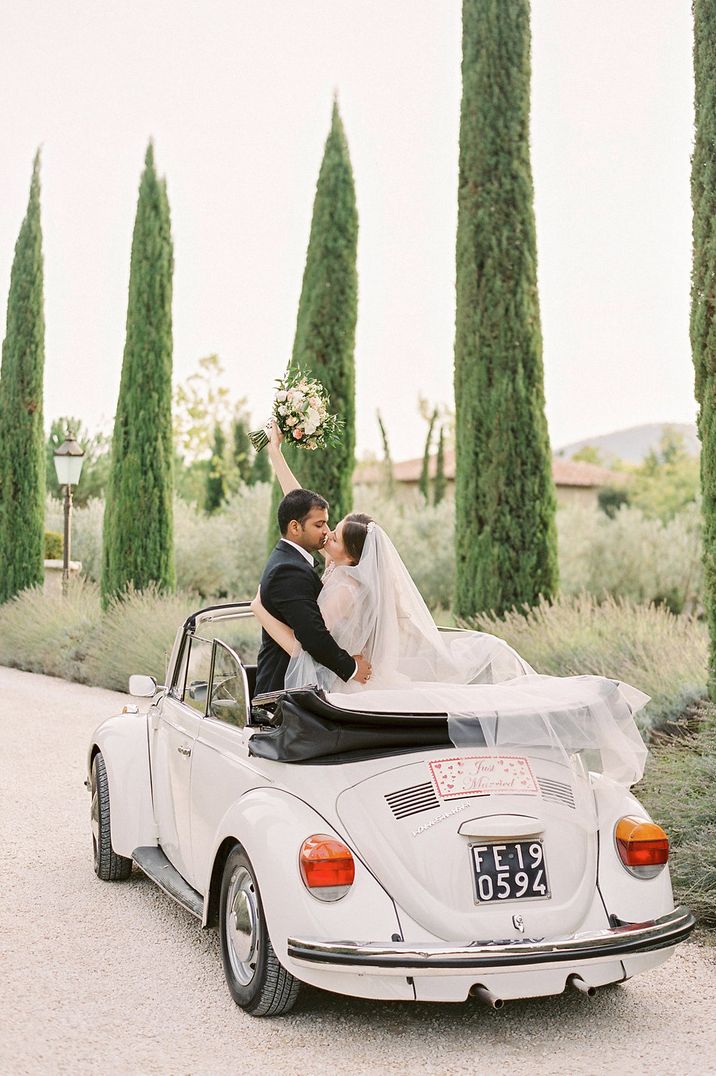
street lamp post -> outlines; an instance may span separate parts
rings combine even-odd
[[[54,460],[58,483],[65,486],[64,511],[63,574],[63,593],[66,593],[69,580],[69,568],[71,548],[71,518],[73,501],[72,492],[72,487],[77,485],[80,478],[84,456],[84,451],[76,440],[72,431],[68,429],[66,439],[54,452]]]

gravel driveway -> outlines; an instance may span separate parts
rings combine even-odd
[[[716,1073],[716,950],[699,941],[683,945],[668,964],[627,984],[607,989],[591,1002],[575,992],[551,999],[510,1003],[496,1013],[475,1002],[452,1006],[379,1003],[343,998],[305,987],[296,1009],[286,1017],[267,1021],[246,1016],[233,1005],[224,985],[216,932],[202,932],[197,922],[136,871],[128,883],[108,884],[96,880],[92,868],[88,794],[83,787],[86,744],[93,726],[127,700],[118,694],[0,667],[0,707],[4,745],[1,763],[0,839],[3,867],[0,925],[0,1072],[2,1076],[27,1073],[160,1073],[164,1074],[345,1073],[679,1073]]]

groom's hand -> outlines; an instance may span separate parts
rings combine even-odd
[[[353,655],[356,665],[356,672],[353,678],[356,681],[361,684],[365,684],[370,678],[372,671],[371,664],[361,655]]]

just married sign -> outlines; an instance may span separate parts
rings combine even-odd
[[[429,764],[438,793],[444,799],[456,798],[475,795],[508,794],[540,795],[540,791],[527,759],[514,756],[469,756],[457,758],[437,760]]]

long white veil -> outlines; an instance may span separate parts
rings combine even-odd
[[[532,669],[508,644],[492,635],[478,632],[439,632],[424,601],[391,540],[379,525],[370,522],[360,562],[353,566],[338,566],[330,571],[318,601],[327,625],[338,645],[351,654],[363,653],[373,666],[370,689],[403,687],[412,682],[450,683],[455,684],[494,683],[531,673]],[[287,689],[316,684],[328,691],[343,688],[340,680],[329,670],[317,663],[299,647],[291,658],[285,680]]]
[[[350,654],[364,654],[373,666],[369,684],[342,681],[298,646],[289,663],[284,685],[290,689],[314,684],[325,689],[333,706],[372,712],[446,713],[451,742],[459,748],[476,747],[500,756],[529,747],[559,761],[566,771],[572,771],[571,757],[587,752],[590,767],[627,786],[641,778],[647,753],[633,715],[649,701],[647,695],[621,682],[596,676],[560,677],[539,675],[502,639],[480,632],[441,633],[391,541],[378,525],[371,523],[360,562],[354,566],[339,566],[332,570],[317,601],[335,641]]]

